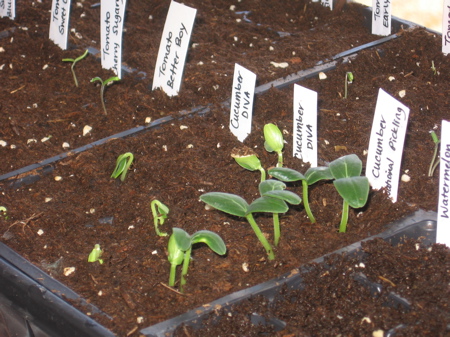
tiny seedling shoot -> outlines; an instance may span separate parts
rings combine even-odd
[[[354,78],[352,72],[346,72],[345,79],[344,96],[345,100],[348,96],[348,84],[351,84],[353,82]]]
[[[101,249],[99,244],[95,244],[95,245],[88,257],[88,262],[89,262],[93,263],[98,261],[101,264],[103,264],[103,259],[101,259],[101,256],[103,252]]]
[[[280,129],[273,123],[269,123],[264,126],[264,137],[265,141],[264,146],[267,152],[275,152],[278,154],[278,158],[277,167],[283,167],[283,158],[282,151],[284,147],[284,141],[282,133]]]
[[[86,50],[82,55],[74,59],[70,58],[65,58],[61,60],[64,62],[70,62],[72,63],[71,68],[71,70],[76,87],[78,87],[78,81],[75,72],[74,68],[77,62],[85,58],[88,54],[88,50]]]
[[[159,225],[163,225],[164,222],[167,217],[169,212],[169,208],[158,200],[154,199],[156,200],[152,200],[150,204],[152,213],[154,220],[154,222],[155,230],[158,236],[168,236],[168,234],[159,230]]]
[[[132,153],[128,152],[118,156],[116,163],[116,166],[111,176],[111,178],[117,179],[120,175],[120,180],[123,181],[125,180],[128,170],[132,164],[134,159],[134,155]]]
[[[333,183],[340,196],[344,199],[342,215],[339,230],[339,232],[346,232],[346,229],[348,220],[349,206],[353,208],[361,208],[366,204],[368,197],[370,187],[368,178],[364,176],[360,176],[362,169],[362,161],[354,154],[341,157],[335,160],[329,164],[329,168],[334,179]]]
[[[253,216],[253,213],[283,213],[287,212],[288,207],[284,201],[273,197],[263,196],[253,201],[250,205],[241,197],[233,194],[218,192],[209,192],[200,196],[200,200],[201,200],[210,206],[214,208],[229,214],[241,217],[245,217],[251,226],[260,242],[266,250],[269,260],[275,260],[275,255],[271,246],[257,224]]]
[[[428,173],[428,176],[431,177],[433,176],[435,170],[439,164],[440,161],[436,159],[438,159],[438,153],[440,141],[438,137],[434,131],[431,131],[430,134],[435,145],[434,146],[434,150],[432,159],[430,165]]]
[[[266,172],[262,166],[260,161],[255,152],[251,149],[245,146],[240,148],[233,148],[231,155],[240,166],[248,170],[253,171],[259,170],[261,173],[261,181],[266,180]]]
[[[169,286],[174,287],[175,283],[176,270],[177,266],[183,263],[180,285],[180,292],[183,292],[183,288],[186,283],[186,277],[188,270],[191,257],[192,246],[197,243],[205,243],[211,250],[220,255],[224,255],[226,252],[226,247],[224,242],[219,235],[211,231],[203,230],[198,231],[191,236],[187,232],[180,228],[174,227],[173,232],[169,239],[168,248],[169,256],[168,254],[168,259],[171,265],[170,269]]]
[[[312,185],[321,180],[329,180],[334,179],[328,167],[313,167],[308,169],[304,175],[297,171],[289,168],[280,167],[282,168],[273,168],[268,171],[271,176],[281,181],[285,182],[289,182],[302,181],[302,190],[303,204],[308,217],[310,219],[311,223],[315,223],[316,221],[311,211],[309,203],[308,190],[308,186]]]
[[[297,205],[301,203],[301,198],[296,194],[292,192],[285,190],[286,186],[283,182],[271,179],[263,181],[259,185],[259,191],[261,196],[266,197],[270,197],[278,199],[291,204]],[[281,234],[280,229],[279,217],[279,213],[275,212],[273,213],[274,235],[274,245],[278,246]]]
[[[107,112],[104,100],[104,92],[107,85],[111,84],[116,81],[120,81],[120,80],[117,76],[113,76],[104,81],[99,77],[92,78],[91,81],[92,82],[98,81],[101,83],[101,87],[100,94],[102,106],[104,111],[104,112],[106,116]]]
[[[3,206],[0,206],[0,216],[2,215],[6,220],[10,217],[7,216],[7,208]]]

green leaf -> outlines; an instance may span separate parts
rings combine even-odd
[[[341,178],[333,181],[334,186],[343,199],[348,202],[349,205],[354,208],[361,208],[366,204],[368,197],[370,187],[369,182],[367,177],[363,176],[357,176],[355,177]]]
[[[275,168],[269,169],[268,173],[273,177],[279,180],[286,182],[290,182],[302,180],[306,179],[304,175],[297,171],[289,168],[279,167]]]
[[[308,185],[311,185],[321,180],[329,180],[333,179],[333,176],[329,167],[314,167],[308,169],[305,174],[306,180]]]
[[[192,243],[198,243],[200,242],[205,243],[216,253],[220,255],[224,255],[226,252],[226,247],[224,242],[222,238],[217,234],[211,231],[205,230],[200,230],[193,234],[191,238],[192,238]]]
[[[259,185],[259,191],[262,197],[265,193],[266,193],[270,191],[279,190],[283,190],[287,187],[286,186],[283,182],[271,179],[263,181]]]
[[[280,129],[274,124],[273,123],[269,123],[264,126],[264,137],[265,141],[264,145],[266,150],[269,152],[281,152],[284,146],[284,142],[282,133]]]
[[[358,157],[358,156],[354,154],[350,154],[339,158],[335,160],[329,164],[329,168],[334,178],[337,179],[349,177],[360,176],[362,169],[362,161]]]
[[[214,208],[224,212],[230,214],[238,216],[245,217],[248,211],[249,205],[244,199],[239,196],[232,194],[220,192],[210,192],[200,196],[200,200],[201,200]]]
[[[174,227],[173,232],[169,239],[168,246],[168,261],[172,264],[180,265],[183,262],[185,253],[191,246],[192,242],[191,238],[187,232],[179,228]]]
[[[269,191],[263,194],[263,196],[266,196],[275,198],[280,199],[291,204],[297,205],[301,203],[301,199],[297,194],[290,191],[282,190],[276,190],[272,191]]]
[[[264,196],[253,201],[250,205],[248,209],[247,214],[259,212],[272,213],[284,213],[288,211],[288,207],[286,203],[282,200],[275,198]]]

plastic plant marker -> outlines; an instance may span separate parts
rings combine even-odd
[[[437,221],[437,237],[436,242],[444,244],[450,247],[450,214],[449,210],[450,206],[450,137],[450,122],[442,119],[441,130],[440,165],[439,182],[438,216]]]
[[[391,18],[392,14],[391,3],[392,2],[388,1],[372,0],[372,34],[382,36],[386,36],[391,34]]]
[[[68,43],[69,26],[70,18],[71,0],[64,1],[54,0],[52,2],[49,35],[50,40],[51,40],[62,49],[66,51]]]

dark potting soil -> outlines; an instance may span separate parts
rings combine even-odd
[[[72,148],[142,123],[148,115],[154,119],[202,104],[212,103],[208,114],[174,121],[159,129],[122,140],[114,140],[105,145],[68,158],[54,165],[54,171],[34,184],[10,189],[14,179],[0,183],[1,205],[8,208],[8,218],[0,218],[2,241],[79,293],[115,319],[102,322],[120,336],[179,314],[230,293],[280,275],[317,257],[382,231],[387,224],[417,209],[436,210],[438,187],[438,169],[431,178],[426,176],[434,147],[428,132],[448,116],[449,60],[440,53],[440,38],[421,29],[403,33],[401,37],[378,48],[365,51],[350,63],[342,64],[323,81],[316,78],[299,83],[319,92],[319,164],[323,165],[345,154],[356,153],[364,162],[377,94],[380,86],[397,98],[399,90],[406,90],[406,96],[399,100],[411,108],[402,169],[412,180],[400,183],[398,202],[393,204],[382,191],[372,191],[366,208],[351,211],[347,234],[338,234],[336,230],[340,219],[342,201],[331,183],[320,183],[310,188],[311,208],[319,222],[310,224],[301,206],[293,206],[281,219],[282,236],[275,261],[268,261],[251,228],[244,220],[215,211],[207,211],[198,199],[202,193],[212,191],[235,193],[250,201],[257,197],[259,174],[241,169],[230,156],[231,149],[241,144],[228,131],[228,110],[219,104],[230,96],[233,64],[237,62],[256,72],[266,66],[267,81],[312,65],[319,60],[347,49],[352,42],[335,43],[346,35],[342,21],[333,18],[350,14],[346,23],[355,21],[354,6],[346,6],[341,13],[331,14],[314,4],[291,2],[302,13],[315,13],[301,19],[307,33],[324,30],[329,33],[285,44],[277,62],[299,57],[302,62],[290,61],[288,70],[269,67],[271,41],[276,51],[286,37],[274,37],[256,48],[234,40],[234,36],[250,36],[261,43],[272,31],[263,26],[236,23],[236,14],[229,10],[230,4],[215,2],[210,9],[199,13],[192,42],[200,44],[207,51],[201,57],[192,47],[185,76],[186,80],[180,96],[170,99],[161,91],[150,92],[148,88],[159,42],[159,34],[151,48],[138,47],[138,56],[124,60],[135,68],[142,59],[149,75],[142,80],[130,75],[106,90],[108,116],[102,115],[97,89],[87,84],[75,90],[68,67],[59,60],[73,55],[75,51],[61,52],[47,40],[48,4],[30,5],[15,23],[1,19],[2,29],[37,16],[42,24],[27,30],[17,28],[0,54],[5,67],[0,73],[5,80],[2,89],[1,138],[9,144],[1,149],[3,173],[61,152],[61,144],[67,140]],[[169,206],[171,214],[161,230],[171,233],[171,227],[180,227],[191,233],[204,228],[219,233],[227,244],[227,256],[219,257],[203,246],[194,250],[185,296],[177,294],[160,284],[168,282],[167,239],[155,236],[149,202],[156,198]],[[307,167],[292,157],[292,90],[291,86],[283,90],[273,89],[255,99],[253,131],[244,144],[256,150],[265,168],[276,164],[276,156],[264,151],[262,129],[265,123],[274,122],[285,132],[285,166],[304,172]],[[130,2],[127,32],[154,38],[146,29],[151,12],[161,31],[168,3],[148,3]],[[117,155],[129,151],[135,153],[135,162],[124,183],[110,179]],[[77,69],[78,78],[87,81],[94,76],[110,74],[99,70],[98,62],[89,56]],[[104,265],[86,263],[87,256],[97,242],[104,250]],[[302,24],[274,16],[273,29],[292,32]],[[341,99],[346,71],[352,71],[356,77],[347,100]],[[256,220],[272,242],[271,217],[260,214]],[[8,50],[21,41],[35,47],[10,55]],[[355,42],[373,39],[363,27]],[[88,137],[80,137],[84,125],[94,126]],[[329,39],[334,30],[324,28],[338,23],[340,33]],[[146,17],[140,26],[132,26],[132,18]],[[211,39],[204,43],[194,34],[210,34]],[[74,21],[87,24],[78,17],[82,9],[74,9]],[[62,273],[66,267],[75,267],[75,272],[66,277]],[[84,36],[94,36],[88,29],[76,28]],[[348,37],[355,33],[356,23],[348,26]],[[301,186],[291,183],[289,189],[300,193]],[[94,17],[87,3],[82,3],[87,15]],[[46,64],[51,65],[52,75],[41,69]],[[247,50],[230,54],[234,47]],[[247,16],[256,22],[265,17]],[[34,50],[40,51],[37,57],[28,56]],[[48,142],[40,142],[41,138],[52,135]],[[256,2],[273,8],[274,3]],[[29,138],[37,139],[36,143],[26,144]],[[195,4],[200,10],[209,3]],[[439,73],[431,71],[431,60]],[[288,37],[302,38],[303,32]],[[210,55],[222,62],[212,63]],[[323,39],[325,50],[318,52]],[[142,38],[135,45],[146,43]]]
[[[352,257],[340,255],[332,255],[326,258],[324,264],[309,264],[303,267],[308,271],[302,274],[302,286],[301,290],[284,291],[278,299],[270,301],[262,295],[251,298],[226,310],[219,310],[212,313],[208,319],[203,322],[203,328],[198,330],[183,326],[178,329],[175,336],[340,336],[450,336],[450,296],[448,284],[450,280],[450,249],[443,245],[434,245],[427,247],[414,240],[408,240],[395,248],[380,238],[363,243],[364,257]],[[373,289],[366,280],[376,284],[381,291],[373,293]]]
[[[183,85],[179,96],[170,98],[159,90],[151,91],[154,67],[170,0],[151,1],[129,0],[126,11],[123,63],[136,71],[106,89],[105,95],[107,115],[103,113],[98,85],[89,82],[93,77],[110,78],[112,72],[101,69],[99,58],[91,55],[74,66],[80,86],[75,88],[69,64],[61,59],[79,57],[88,46],[100,49],[100,7],[91,7],[98,1],[90,0],[73,3],[71,18],[70,49],[63,52],[48,39],[51,2],[23,0],[17,6],[17,21],[0,18],[1,46],[5,51],[0,53],[1,99],[0,110],[0,139],[8,144],[0,149],[1,157],[13,159],[0,162],[0,175],[64,152],[63,143],[67,143],[70,150],[144,123],[148,116],[153,120],[198,106],[219,104],[231,97],[232,79],[235,62],[257,73],[257,84],[263,84],[303,69],[308,69],[316,63],[353,47],[378,39],[363,24],[362,6],[355,4],[346,6],[343,11],[335,12],[305,0],[276,3],[272,1],[189,1],[184,4],[198,9],[185,69]],[[277,68],[270,62],[288,62],[288,68]],[[83,128],[87,125],[93,129],[83,137]]]

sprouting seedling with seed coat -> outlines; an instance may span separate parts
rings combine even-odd
[[[354,79],[353,73],[351,72],[346,72],[345,79],[344,97],[346,100],[348,93],[348,84],[352,83]]]
[[[321,180],[329,180],[333,179],[331,172],[328,167],[313,167],[308,169],[304,175],[297,171],[289,168],[280,167],[282,168],[271,168],[268,172],[271,176],[281,181],[286,182],[291,182],[302,181],[302,190],[303,204],[308,217],[312,224],[316,222],[309,205],[308,188],[310,186]]]
[[[64,62],[70,62],[72,63],[71,68],[71,70],[76,87],[78,87],[78,81],[75,72],[74,68],[77,62],[85,58],[88,54],[88,50],[86,50],[82,55],[74,59],[70,58],[65,58],[61,60]]]
[[[212,207],[219,210],[232,215],[243,217],[248,221],[260,242],[265,249],[269,260],[274,260],[275,256],[274,251],[254,219],[253,213],[284,213],[288,211],[288,207],[283,200],[267,196],[263,196],[253,201],[250,205],[240,196],[234,194],[219,192],[209,192],[200,196],[200,200]]]
[[[430,134],[435,145],[434,146],[434,150],[432,159],[430,165],[428,173],[428,176],[431,177],[433,176],[435,170],[439,164],[439,162],[441,161],[437,160],[440,141],[438,137],[434,131],[431,131]]]
[[[116,76],[113,76],[104,81],[99,77],[92,78],[91,81],[92,82],[98,81],[101,83],[101,87],[100,94],[102,106],[104,111],[104,112],[106,116],[107,112],[104,100],[104,93],[106,86],[113,83],[113,82],[120,81],[120,78]]]
[[[180,285],[180,292],[183,292],[183,288],[186,283],[186,277],[188,270],[191,257],[192,246],[198,243],[204,243],[217,254],[222,255],[226,254],[226,247],[222,238],[217,234],[211,231],[203,230],[198,231],[191,236],[187,232],[180,228],[174,227],[173,232],[169,239],[168,248],[168,259],[171,265],[169,280],[169,286],[173,287],[175,284],[176,269],[178,265],[183,264]]]
[[[368,178],[365,176],[360,176],[362,169],[362,161],[355,154],[351,154],[338,158],[329,164],[329,168],[334,179],[333,183],[337,191],[344,200],[341,220],[339,230],[339,232],[345,232],[346,230],[348,220],[349,206],[353,208],[361,208],[367,203],[370,186]]]
[[[240,166],[248,170],[253,171],[259,170],[261,174],[261,181],[266,180],[266,172],[262,166],[260,161],[256,154],[253,150],[245,146],[240,148],[233,148],[231,155]]]
[[[301,203],[301,198],[296,194],[290,191],[286,191],[286,186],[283,182],[271,179],[263,181],[259,185],[259,192],[262,197],[270,197],[278,199],[283,201],[286,203],[297,205]],[[274,236],[274,245],[278,246],[281,234],[280,228],[279,217],[279,213],[275,212],[273,214]]]
[[[132,164],[134,160],[134,156],[132,153],[128,152],[118,156],[115,168],[111,176],[111,178],[117,179],[120,175],[120,180],[123,181],[125,180],[128,170]]]
[[[95,244],[95,245],[88,257],[88,262],[89,262],[93,263],[98,261],[101,264],[103,264],[103,259],[101,259],[102,253],[103,255],[103,250],[101,249],[99,244]]]
[[[163,225],[167,217],[169,212],[169,208],[161,202],[160,201],[155,199],[156,200],[152,200],[150,204],[152,213],[154,220],[154,222],[155,230],[158,236],[167,236],[169,235],[165,232],[161,232],[159,229],[159,225]]]
[[[276,152],[278,156],[277,167],[283,167],[283,156],[282,151],[284,147],[284,142],[283,135],[280,129],[274,123],[269,123],[265,125],[263,130],[264,134],[265,143],[264,144],[266,151],[271,152]]]

